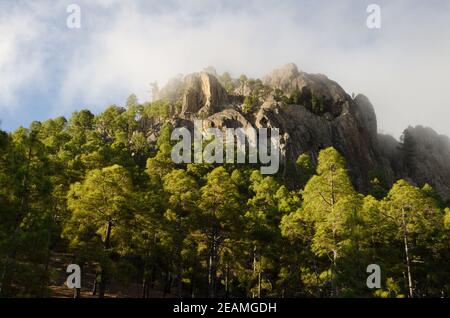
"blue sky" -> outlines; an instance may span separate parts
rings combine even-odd
[[[87,107],[97,112],[112,104],[123,104],[129,93],[136,93],[141,101],[149,100],[149,84],[157,80],[162,86],[170,77],[202,70],[205,66],[214,65],[219,72],[229,71],[236,77],[242,73],[259,78],[281,64],[293,62],[304,71],[324,74],[340,83],[348,93],[362,93],[368,96],[376,108],[380,131],[398,136],[409,125],[423,124],[450,136],[450,103],[447,97],[449,87],[450,59],[450,1],[262,1],[138,1],[102,0],[80,1],[51,0],[21,1],[0,0],[0,128],[11,131],[22,125],[27,126],[33,120],[42,120],[61,115],[69,116],[72,111]],[[381,29],[367,29],[367,6],[370,2],[381,6]],[[81,9],[81,29],[67,29],[67,5],[77,3]]]

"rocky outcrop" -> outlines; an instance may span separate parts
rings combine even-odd
[[[362,190],[366,190],[368,186],[368,176],[371,171],[383,171],[383,163],[378,148],[376,137],[371,135],[371,131],[367,128],[363,119],[369,116],[359,109],[355,102],[349,100],[344,103],[341,115],[334,117],[325,115],[319,116],[312,113],[301,105],[284,105],[280,104],[266,105],[260,109],[256,116],[255,127],[279,127],[282,138],[281,142],[284,149],[281,154],[285,168],[285,173],[288,178],[296,168],[295,163],[300,154],[309,153],[315,161],[321,149],[332,146],[342,153],[347,160],[350,172],[357,187]]]
[[[263,78],[263,83],[275,89],[279,89],[286,93],[289,96],[296,91],[300,92],[303,97],[314,95],[320,99],[325,101],[329,106],[330,112],[334,115],[339,115],[342,110],[342,104],[351,98],[336,82],[328,79],[325,75],[319,74],[310,74],[299,71],[295,64],[287,64],[275,70],[270,74]]]
[[[404,132],[409,136],[410,142],[411,154],[405,158],[405,166],[409,167],[408,175],[413,181],[419,185],[427,183],[433,186],[441,196],[446,200],[450,200],[450,139],[446,136],[437,134],[432,128],[420,126],[410,127]]]
[[[358,115],[360,116],[359,119],[362,123],[367,129],[372,137],[377,137],[377,123],[376,114],[373,106],[365,95],[359,94],[355,97],[354,101],[359,110]]]
[[[419,186],[421,186],[427,183],[434,187],[439,194],[445,201],[450,200],[450,139],[446,136],[440,135],[430,128],[419,126],[414,127],[408,127],[405,131],[404,136],[408,136],[408,140],[403,143],[396,140],[391,136],[379,134],[378,136],[380,149],[382,157],[387,160],[394,174],[393,178],[394,180],[402,178]]]
[[[245,96],[251,95],[251,89],[247,84],[239,85],[235,90],[235,94],[230,96],[214,76],[207,73],[197,73],[186,76],[183,80],[182,109],[177,119],[172,119],[173,125],[193,127],[193,119],[204,119],[206,127],[230,128],[247,127],[264,128],[278,128],[280,132],[280,145],[282,170],[287,181],[291,181],[294,186],[297,175],[295,162],[300,154],[309,153],[316,161],[320,150],[333,145],[346,159],[350,174],[355,185],[361,191],[368,191],[371,176],[376,175],[382,177],[389,185],[402,177],[419,185],[428,183],[435,187],[444,199],[450,199],[450,141],[447,137],[436,134],[433,130],[421,127],[409,128],[409,134],[413,142],[415,156],[407,157],[401,143],[390,136],[378,134],[375,110],[367,97],[361,94],[352,98],[335,82],[320,74],[309,74],[298,70],[296,64],[287,64],[264,77],[262,83],[273,90],[272,94],[266,95],[254,111],[244,114],[242,105]],[[308,101],[314,96],[327,105],[319,112],[313,112]],[[276,90],[281,90],[287,99],[276,99]],[[291,102],[294,93],[300,97]]]
[[[185,87],[181,116],[188,117],[193,115],[201,117],[209,116],[215,113],[222,111],[228,102],[228,95],[226,91],[214,76],[208,73],[196,73],[187,76],[185,79]]]
[[[225,128],[244,128],[244,129],[253,127],[252,123],[243,116],[238,110],[234,109],[227,109],[223,111],[212,115],[205,120],[208,124],[209,127],[216,127],[220,129]]]
[[[308,91],[326,100],[329,104],[328,111],[321,115],[314,114],[303,105],[287,105],[280,103],[265,103],[260,109],[256,116],[255,127],[278,127],[285,142],[283,155],[286,177],[290,176],[295,168],[295,161],[301,153],[309,153],[315,161],[321,149],[332,146],[342,153],[347,160],[349,171],[357,187],[363,191],[368,189],[369,175],[373,172],[385,174],[385,178],[390,179],[393,173],[380,153],[378,145],[376,115],[373,107],[367,97],[359,95],[353,100],[338,84],[325,76],[300,72],[294,64],[288,64],[274,71],[263,80],[266,85],[288,92],[296,90],[301,92]]]

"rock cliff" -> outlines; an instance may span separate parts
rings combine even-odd
[[[369,190],[371,178],[375,175],[385,180],[388,185],[400,178],[405,178],[419,185],[428,183],[435,187],[444,199],[450,199],[450,139],[439,135],[429,128],[418,127],[406,129],[415,154],[408,157],[405,153],[404,144],[389,136],[379,135],[377,131],[377,121],[374,108],[367,97],[361,94],[354,97],[349,96],[337,83],[320,74],[309,74],[298,70],[296,64],[287,64],[269,74],[256,83],[248,81],[242,83],[238,80],[234,81],[236,89],[229,93],[215,76],[207,73],[195,73],[184,77],[182,94],[178,97],[182,103],[182,110],[171,121],[176,125],[186,125],[191,126],[194,119],[203,119],[211,126],[222,128],[229,127],[274,127],[279,128],[281,139],[280,148],[281,152],[282,172],[288,181],[296,176],[296,159],[300,154],[307,153],[316,161],[320,149],[332,146],[342,153],[347,161],[349,171],[356,187],[363,192]],[[252,97],[251,111],[246,111],[243,104],[246,97]]]

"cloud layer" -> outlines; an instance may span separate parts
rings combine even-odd
[[[71,1],[40,1],[38,6],[29,1],[0,3],[0,112],[3,129],[13,129],[34,119],[43,119],[86,107],[99,111],[109,104],[121,104],[130,93],[135,92],[142,101],[149,98],[149,83],[156,81],[163,85],[171,76],[198,71],[209,65],[214,65],[219,72],[228,71],[237,76],[244,73],[254,77],[262,76],[281,64],[293,62],[306,72],[323,73],[340,83],[347,92],[365,93],[376,107],[380,130],[399,136],[408,125],[424,124],[450,136],[450,104],[446,95],[450,70],[450,4],[445,1],[377,1],[382,9],[382,27],[378,31],[366,28],[366,7],[371,2],[357,1],[336,2],[328,1],[130,1],[105,0],[98,1]],[[74,2],[81,6],[82,29],[72,31],[66,27],[66,6]]]

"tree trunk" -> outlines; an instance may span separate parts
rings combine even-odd
[[[172,276],[170,272],[167,272],[166,275],[165,284],[163,294],[163,298],[168,294],[170,294],[171,290],[172,280]]]
[[[106,284],[107,274],[105,268],[102,268],[101,270],[100,277],[100,281],[98,285],[99,293],[98,297],[100,298],[104,298],[105,296],[106,288]]]
[[[142,283],[142,287],[141,296],[142,298],[146,298],[147,290],[148,286],[147,288],[148,283],[144,272],[144,275]]]
[[[261,278],[261,270],[259,270],[258,273],[258,298],[261,298],[262,285]]]
[[[97,293],[98,281],[98,272],[96,272],[93,284],[92,294],[94,297]]]
[[[112,222],[110,221],[108,221],[106,231],[105,238],[104,247],[107,253],[108,248],[109,250],[110,248],[110,239],[112,226]]]
[[[253,269],[253,276],[254,278],[254,276],[256,272],[256,264],[257,262],[256,257],[256,253],[257,249],[256,245],[254,245],[253,250],[253,263],[252,261]],[[253,290],[252,294],[252,298],[255,298],[255,293]],[[253,277],[252,279],[253,281]]]
[[[144,258],[143,275],[142,280],[142,284],[141,297],[143,298],[147,298],[148,293],[148,289],[150,288],[149,276],[148,267],[149,255],[148,251],[147,251]]]
[[[320,284],[320,274],[318,272],[317,266],[316,257],[317,256],[313,255],[313,265],[316,281],[316,297],[318,297],[322,294]]]
[[[213,235],[212,242],[210,249],[209,261],[208,278],[208,293],[209,298],[215,298],[216,294],[217,269],[216,266],[218,265],[216,264],[217,258],[217,239],[216,235]]]
[[[0,279],[0,297],[4,296],[3,295],[4,289],[4,283],[6,276],[7,272],[7,268],[9,260],[8,256],[7,254],[4,260],[4,263],[1,276]]]
[[[190,292],[191,298],[195,298],[195,279],[194,275],[191,275],[191,279]]]
[[[177,251],[178,262],[177,266],[178,268],[178,272],[177,289],[178,297],[182,298],[183,296],[183,285],[182,278],[183,264],[182,260],[181,249],[178,253]]]
[[[104,298],[105,295],[108,276],[106,268],[105,267],[107,266],[102,266],[100,274],[99,293],[99,298]],[[106,230],[104,246],[105,252],[107,254],[109,253],[110,245],[110,239],[112,227],[112,222],[108,221]]]
[[[332,293],[332,297],[337,297],[338,295],[338,289],[334,281],[336,276],[337,270],[337,251],[335,250],[333,250],[333,262],[332,269],[331,273],[332,273],[331,283]]]
[[[106,285],[104,282],[100,281],[99,286],[99,293],[98,298],[103,298],[105,297]]]
[[[335,279],[337,271],[337,252],[336,248],[332,250],[333,256],[333,261],[331,273],[332,277],[331,278],[331,291],[332,297],[337,297],[338,295],[338,289],[335,282]],[[332,167],[331,170],[331,195],[330,199],[331,209],[331,213],[334,214],[334,208],[336,203],[335,190],[334,175],[333,171],[334,167]],[[335,247],[336,247],[337,246],[336,237],[336,226],[334,221],[332,225],[333,243]]]
[[[229,264],[227,261],[226,265],[225,276],[225,298],[229,298]]]
[[[412,277],[410,260],[408,244],[408,236],[406,224],[406,217],[405,213],[406,213],[404,209],[402,209],[403,211],[402,215],[403,227],[403,232],[404,246],[406,262],[407,270],[408,281],[408,285],[409,297],[412,298],[414,297],[413,292],[413,282]]]
[[[261,255],[259,255],[259,260],[258,277],[258,298],[261,298],[262,296],[262,264]]]

